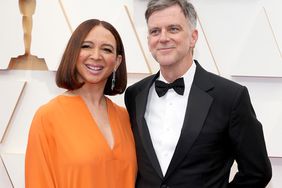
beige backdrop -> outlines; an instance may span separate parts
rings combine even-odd
[[[24,156],[30,123],[36,109],[41,105],[63,91],[57,88],[54,81],[55,72],[66,43],[74,28],[82,21],[89,18],[96,18],[109,21],[119,30],[125,44],[128,69],[129,85],[130,85],[150,74],[155,73],[158,69],[157,63],[153,60],[147,47],[146,34],[146,24],[143,16],[147,0],[141,0],[50,0],[46,1],[38,0],[1,0],[0,5],[0,21],[1,25],[0,42],[1,53],[0,58],[0,86],[1,90],[0,107],[0,187],[7,188],[13,187],[18,188],[24,188]],[[244,1],[222,0],[193,0],[199,15],[198,29],[200,35],[195,51],[195,58],[199,60],[200,64],[210,71],[240,83],[248,87],[255,110],[259,119],[263,125],[267,146],[273,167],[273,178],[267,188],[280,188],[282,184],[281,176],[282,172],[282,152],[281,141],[282,129],[281,125],[282,117],[282,25],[281,19],[282,15],[282,2],[278,0],[254,0]],[[121,105],[124,105],[122,95],[112,99]],[[234,165],[232,174],[236,173],[236,165]]]

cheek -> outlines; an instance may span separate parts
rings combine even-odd
[[[107,57],[109,58],[105,58],[104,57],[105,61],[110,69],[114,69],[115,65],[116,65],[116,61],[117,61],[115,57]]]
[[[153,49],[155,49],[157,44],[157,40],[155,39],[151,39],[153,38],[149,39],[148,40],[148,45],[149,49],[151,52],[155,50]]]
[[[178,38],[177,42],[178,40],[178,45],[183,47],[184,48],[190,47],[189,48],[193,46],[194,44],[192,37],[189,35],[185,35],[181,36],[180,38]],[[184,39],[186,40],[183,40]]]
[[[86,59],[87,59],[87,54],[86,54],[82,52],[80,52],[78,58],[78,60],[77,61],[81,63],[82,62]]]

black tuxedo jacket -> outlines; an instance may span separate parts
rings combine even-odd
[[[148,96],[149,89],[158,77],[159,73],[148,77],[131,86],[126,90],[125,97],[125,103],[130,116],[133,131],[135,140],[138,164],[138,173],[136,183],[136,188],[229,188],[233,187],[248,188],[260,188],[265,187],[270,180],[272,174],[270,162],[266,150],[262,127],[260,123],[257,119],[251,103],[247,88],[236,83],[213,74],[206,71],[196,61],[196,70],[189,97],[184,121],[180,137],[173,156],[167,171],[165,175],[163,175],[151,140],[149,130],[144,117]],[[230,169],[235,159],[238,165],[238,171],[233,180],[229,181]]]

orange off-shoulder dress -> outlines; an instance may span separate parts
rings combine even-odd
[[[134,142],[127,111],[122,107],[115,104],[108,98],[106,98],[109,119],[114,139],[114,145],[111,150],[106,140],[100,130],[83,100],[80,96],[69,96],[61,95],[56,97],[46,104],[39,108],[34,117],[30,129],[26,151],[25,166],[25,182],[26,188],[134,188],[137,168]]]

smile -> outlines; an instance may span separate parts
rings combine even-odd
[[[162,53],[167,53],[171,52],[174,48],[175,47],[165,47],[161,48],[158,48],[157,50]]]
[[[96,71],[94,72],[101,71],[103,68],[103,66],[100,66],[87,64],[85,65],[89,71],[93,72]]]
[[[165,47],[161,48],[158,48],[158,50],[169,50],[174,48],[172,47]]]

